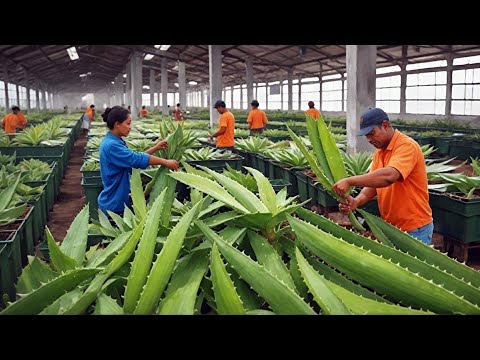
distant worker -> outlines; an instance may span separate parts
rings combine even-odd
[[[68,113],[68,107],[66,104],[63,109],[64,111],[64,113]]]
[[[234,137],[235,120],[232,113],[226,109],[226,105],[224,101],[218,99],[213,106],[221,116],[219,120],[218,131],[213,134],[209,135],[210,140],[217,136],[216,147],[219,149],[233,150],[235,142]]]
[[[6,114],[2,120],[2,121],[1,125],[5,132],[6,133],[16,133],[18,127],[19,128],[24,128],[26,125],[26,120],[22,113],[21,115],[20,109],[18,106],[14,106],[11,108],[12,112],[13,113]]]
[[[183,112],[182,112],[180,103],[177,103],[176,108],[173,113],[175,120],[179,121],[183,121],[184,120],[183,116]]]
[[[149,110],[147,110],[145,105],[143,105],[142,108],[139,113],[139,116],[145,118],[147,117],[149,112],[147,111]]]
[[[308,103],[309,109],[304,112],[308,115],[309,115],[315,119],[322,115],[321,114],[319,110],[318,110],[314,107],[314,103],[313,101],[309,101]]]
[[[256,99],[251,102],[251,110],[248,116],[247,122],[249,123],[250,131],[250,135],[260,134],[263,133],[265,126],[268,122],[265,112],[259,109],[258,110],[259,103]]]
[[[131,107],[132,106],[128,105],[127,109],[130,114],[131,112]]]
[[[95,105],[91,104],[89,108],[87,108],[83,116],[82,120],[82,124],[83,134],[85,134],[88,132],[90,125],[93,120],[94,116],[94,111]]]

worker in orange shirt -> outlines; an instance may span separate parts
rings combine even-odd
[[[259,109],[258,110],[259,103],[256,99],[251,102],[251,110],[248,116],[247,122],[249,123],[250,129],[250,135],[259,134],[263,133],[265,126],[268,122],[265,112]]]
[[[210,140],[217,136],[216,147],[219,149],[223,149],[232,151],[234,147],[234,136],[235,120],[233,114],[227,110],[225,102],[221,100],[217,100],[213,106],[221,116],[219,120],[218,131],[213,134],[209,135]]]
[[[314,107],[314,103],[313,101],[309,101],[308,103],[309,109],[304,112],[308,115],[309,115],[315,119],[322,115],[321,114],[319,110],[318,110]]]
[[[360,131],[357,136],[366,136],[368,142],[377,148],[373,160],[370,172],[368,174],[349,177],[337,181],[333,186],[333,190],[342,197],[346,195],[346,204],[339,203],[339,209],[345,214],[365,204],[376,196],[378,197],[378,207],[382,218],[392,224],[428,245],[432,244],[433,224],[432,211],[429,204],[428,183],[424,157],[420,147],[416,141],[392,127],[387,114],[381,108],[370,108],[360,117]],[[364,187],[355,198],[346,194],[350,187]]]
[[[181,109],[181,107],[180,103],[177,103],[176,108],[173,113],[174,117],[176,121],[182,121],[184,120],[183,113]]]
[[[18,116],[20,112],[20,107],[16,106],[11,107],[12,113],[6,114],[2,120],[2,121],[1,125],[5,132],[6,133],[16,133],[17,128],[24,128],[26,124],[26,120],[22,113],[21,116],[21,121]]]
[[[149,110],[147,110],[145,105],[143,105],[142,108],[139,113],[139,116],[145,118],[147,117],[149,112],[147,111]]]
[[[87,133],[91,123],[92,122],[95,115],[95,105],[91,104],[89,108],[87,108],[83,116],[82,127],[84,135],[85,134]]]

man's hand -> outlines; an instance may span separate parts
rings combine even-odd
[[[164,166],[174,171],[177,171],[179,166],[178,162],[175,160],[165,160]]]
[[[343,214],[347,214],[351,211],[352,211],[356,210],[358,206],[358,202],[356,199],[349,195],[347,195],[345,199],[345,203],[339,203],[339,209]]]
[[[351,186],[352,186],[349,181],[349,178],[345,178],[338,181],[334,184],[332,188],[335,193],[342,197],[344,197],[346,193],[350,190]]]
[[[166,140],[163,140],[159,141],[156,145],[157,149],[164,149],[168,148],[168,142]]]

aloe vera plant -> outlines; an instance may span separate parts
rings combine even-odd
[[[26,204],[18,206],[10,206],[10,204],[20,180],[20,174],[13,183],[0,192],[0,226],[11,224],[13,222],[25,212]]]

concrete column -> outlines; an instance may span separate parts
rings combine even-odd
[[[253,75],[254,77],[253,70],[253,59],[249,57],[248,57],[245,62],[246,68],[246,77],[247,97],[247,102],[246,100],[247,106],[247,110],[248,108],[248,103],[249,103],[254,99],[253,96]]]
[[[25,68],[25,82],[26,92],[27,106],[27,110],[30,110],[30,94],[29,77],[29,73]]]
[[[205,96],[205,87],[203,86],[201,87],[200,100],[201,102],[200,107],[205,107],[205,102],[204,104]]]
[[[22,106],[20,104],[20,99],[19,84],[17,84],[15,85],[16,89],[16,93],[17,105],[18,106],[22,109]]]
[[[288,111],[292,111],[293,107],[293,99],[292,88],[293,68],[290,68],[288,71],[288,95],[287,93],[288,99]]]
[[[125,105],[128,109],[129,104],[131,107],[131,81],[132,77],[131,70],[131,60],[129,60],[126,65],[126,72],[125,70],[126,75],[126,79],[125,96]]]
[[[213,108],[213,104],[221,98],[222,92],[222,49],[221,45],[209,45],[209,83],[210,93],[209,97],[210,119],[210,125],[212,128],[214,124],[218,124],[218,121],[220,116],[217,111]]]
[[[243,84],[241,84],[240,89],[240,110],[243,110]]]
[[[451,117],[452,95],[452,89],[453,61],[453,55],[452,53],[448,53],[447,55],[446,53],[447,66],[446,70],[447,74],[446,93],[445,111],[445,115],[448,119],[449,118]]]
[[[49,101],[50,105],[49,103],[51,109],[54,109],[53,96],[54,96],[53,94],[53,90],[50,86],[49,93]]]
[[[178,65],[178,79],[179,89],[178,87],[179,93],[179,101],[178,101],[181,105],[182,107],[186,108],[186,77],[185,62],[179,60]]]
[[[39,111],[40,109],[40,84],[38,79],[36,79],[36,110]]]
[[[408,62],[406,59],[408,47],[408,45],[403,45],[402,48],[402,62],[400,66],[401,68],[401,72],[400,77],[401,75],[400,94],[400,119],[404,118],[406,114],[406,89],[407,79],[406,66]]]
[[[227,103],[225,100],[226,100],[226,90],[227,89],[223,88],[223,94],[222,99]],[[227,107],[230,107],[230,104],[227,104]]]
[[[168,92],[168,78],[167,63],[167,59],[163,57],[161,67],[161,79],[162,101],[162,114],[165,115],[169,115],[167,98]]]
[[[322,109],[322,105],[323,95],[322,97],[323,89],[323,79],[322,81],[323,73],[323,66],[320,62],[319,77],[319,103],[317,108],[321,113]]]
[[[155,71],[152,69],[150,69],[150,85],[149,83],[150,91],[150,111],[153,111],[154,109],[154,101],[155,83]]]
[[[233,93],[234,89],[233,84],[230,88],[231,90],[230,99],[231,97],[230,102],[231,106],[230,107],[232,110],[234,107],[234,98]]]
[[[341,80],[342,87],[341,97],[341,110],[342,112],[345,111],[345,104],[344,106],[345,98],[345,91],[344,93],[345,85],[345,79],[344,75],[342,75]]]
[[[369,108],[375,106],[376,76],[376,45],[347,45],[346,51],[347,59],[348,89],[347,100],[347,150],[350,155],[362,151],[368,151],[372,152],[374,149],[366,140],[365,136],[356,136],[360,126],[360,115]]]
[[[301,98],[301,84],[302,76],[299,76],[298,81],[298,109],[300,110],[302,109]]]
[[[258,99],[258,82],[256,82],[255,85],[254,91],[255,89],[255,94],[254,98],[257,99]],[[252,101],[250,100],[247,102],[249,103]]]
[[[5,59],[3,70],[4,79],[5,97],[5,109],[6,113],[8,113],[10,108],[10,103],[8,91],[9,77],[8,70],[8,66]]]
[[[268,83],[266,83],[265,90],[266,95],[265,98],[265,110],[268,110],[268,94],[269,90],[268,92],[269,88]]]
[[[130,80],[131,88],[131,112],[132,118],[137,118],[140,109],[142,105],[143,80],[143,76],[142,72],[143,68],[143,60],[142,53],[135,51],[130,61],[131,67],[131,82]]]
[[[43,110],[47,110],[47,99],[46,101],[47,93],[46,86],[44,83],[42,86],[43,93],[42,96],[42,108]]]
[[[121,73],[115,78],[114,83],[115,81],[115,104],[113,105],[117,105],[121,106],[124,103],[123,98],[123,74]]]
[[[161,109],[162,105],[161,104],[160,98],[161,88],[161,82],[159,81],[156,82],[157,99],[157,104],[159,109]]]

